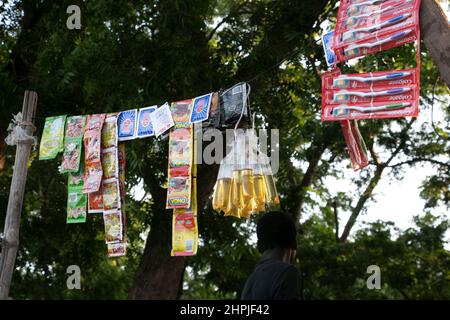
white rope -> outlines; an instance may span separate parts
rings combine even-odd
[[[243,85],[246,86],[247,95],[243,98],[243,105],[240,116],[235,126],[234,130],[236,131],[243,117],[245,111],[248,107],[249,103],[249,99],[251,88],[249,84],[244,82]]]
[[[14,115],[12,120],[8,127],[7,132],[8,130],[8,135],[5,139],[6,144],[11,146],[16,145],[20,143],[28,143],[33,144],[33,148],[35,149],[37,145],[37,137],[28,135],[23,126],[30,126],[35,127],[31,122],[22,122],[22,114],[20,111],[18,114]]]

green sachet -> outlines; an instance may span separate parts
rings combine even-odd
[[[43,132],[40,144],[39,156],[39,160],[54,159],[59,152],[63,151],[64,133],[66,115],[63,116],[47,117],[45,123]]]
[[[82,165],[79,172],[75,174],[69,173],[68,176],[68,188],[67,211],[67,223],[82,223],[86,222],[86,217],[87,209],[86,211],[87,203],[87,194],[83,194],[82,190],[83,188],[84,169]]]

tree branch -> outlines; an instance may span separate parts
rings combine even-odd
[[[349,236],[350,232],[354,225],[367,200],[372,196],[373,191],[377,185],[381,178],[383,172],[386,166],[378,165],[374,175],[371,179],[368,185],[362,194],[358,201],[356,205],[352,210],[351,216],[349,218],[345,226],[343,233],[339,239],[339,242],[345,242]]]
[[[390,168],[394,168],[399,167],[405,165],[411,165],[420,162],[427,162],[438,165],[444,167],[449,168],[450,170],[450,164],[442,162],[437,160],[426,158],[421,157],[417,157],[410,160],[401,162],[391,165],[387,166]]]
[[[229,16],[228,16],[224,18],[210,31],[211,32],[206,36],[207,42],[209,42],[220,27],[229,20]]]
[[[334,214],[335,222],[335,238],[336,242],[339,242],[339,221],[338,216],[337,203],[336,199],[332,202]]]
[[[371,179],[368,185],[362,194],[358,201],[356,205],[352,210],[351,216],[349,218],[346,224],[342,235],[339,240],[341,242],[345,242],[347,239],[359,215],[368,199],[373,195],[373,191],[381,179],[384,169],[389,166],[390,162],[397,156],[404,147],[408,138],[406,134],[416,120],[416,118],[412,118],[408,123],[402,130],[400,134],[401,140],[397,147],[386,162],[382,163],[381,164],[374,150],[373,145],[370,149],[371,154],[375,157],[377,164],[376,170],[374,175]]]
[[[236,79],[246,81],[256,74],[257,74],[292,55],[303,41],[305,34],[310,33],[319,16],[324,10],[329,2],[328,0],[319,0],[312,2],[305,2],[301,1],[293,2],[285,2],[283,1],[275,2],[279,8],[282,15],[273,19],[279,23],[271,23],[268,27],[262,39],[253,49],[251,53],[240,61],[236,75]],[[296,37],[290,37],[286,32],[288,30],[296,30]],[[258,80],[252,84],[252,88],[258,87]]]
[[[306,57],[308,61],[311,65],[311,67],[317,82],[320,83],[322,82],[320,72],[315,64],[315,56],[314,58],[308,55],[306,55]]]
[[[369,149],[369,151],[372,157],[375,161],[376,165],[377,166],[381,164],[381,161],[378,154],[375,152],[374,147],[374,143],[372,143],[372,145]]]
[[[395,150],[391,155],[389,159],[384,163],[381,165],[386,166],[388,166],[390,163],[399,153],[405,146],[407,139],[406,140],[406,135],[407,131],[411,128],[413,123],[418,119],[416,118],[412,118],[406,126],[402,129],[401,134],[402,138],[398,146]]]
[[[294,209],[295,215],[295,222],[298,231],[300,228],[300,222],[302,210],[306,195],[307,189],[312,183],[319,162],[322,156],[326,149],[326,147],[324,146],[316,150],[310,161],[307,169],[303,177],[301,182],[297,188],[296,187],[296,192],[298,196],[298,200],[297,204]],[[310,147],[314,149],[314,146]]]

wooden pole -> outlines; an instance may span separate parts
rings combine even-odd
[[[10,191],[4,230],[2,242],[2,249],[0,259],[0,300],[8,299],[10,286],[13,274],[19,241],[19,230],[22,207],[27,175],[27,166],[31,149],[32,140],[27,141],[18,141],[17,146],[13,174]],[[32,136],[34,129],[34,119],[37,103],[37,93],[29,90],[25,91],[22,111],[22,121],[21,126],[29,136]]]

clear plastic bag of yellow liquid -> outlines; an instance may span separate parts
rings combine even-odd
[[[254,211],[257,212],[264,212],[265,210],[266,198],[266,190],[264,177],[261,165],[257,163],[254,167],[253,173],[254,195],[255,193],[254,200]]]
[[[242,182],[242,176],[240,171],[238,170],[233,170],[232,189],[231,196],[231,200],[233,207],[240,209],[242,209],[243,208],[245,204],[244,200]]]
[[[221,211],[225,211],[228,205],[231,190],[232,178],[220,178],[216,183],[216,187],[217,189],[214,194],[213,201],[213,206],[214,210]]]
[[[270,162],[269,158],[265,154],[261,153],[259,156],[259,160],[261,167],[263,179],[263,183],[265,191],[265,197],[266,203],[270,209],[278,209],[280,204],[279,196],[278,195],[273,174],[271,169]]]
[[[234,156],[233,179],[233,186],[232,199],[233,203],[236,208],[242,209],[241,215],[248,217],[253,210],[253,201],[255,194],[253,172],[253,167],[256,162],[256,155],[255,153],[257,140],[251,129],[246,132],[241,131],[236,135],[233,156]]]
[[[258,146],[258,140],[253,130],[236,132],[235,139],[230,152],[224,159],[221,164],[213,196],[213,209],[219,212],[223,211],[226,216],[232,216],[245,218],[249,218],[252,213],[264,212],[268,209],[273,209],[279,206],[279,200],[272,172],[270,166],[269,158],[264,154],[259,153]]]
[[[218,175],[218,179],[216,183],[214,191],[212,205],[213,203],[213,209],[219,212],[223,211],[225,212],[229,211],[229,204],[231,200],[231,190],[233,174],[233,166],[231,162],[227,156],[222,161],[220,167]]]

